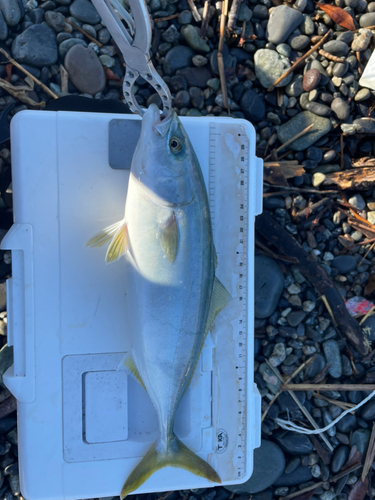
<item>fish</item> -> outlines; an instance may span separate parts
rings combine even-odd
[[[215,275],[217,260],[213,239],[209,202],[202,172],[197,156],[182,124],[174,111],[162,120],[158,106],[151,104],[143,116],[140,138],[132,159],[123,219],[105,229],[90,239],[87,245],[93,247],[108,245],[105,259],[107,263],[115,262],[123,256],[127,259],[131,272],[125,274],[131,285],[129,328],[132,332],[132,346],[121,364],[127,372],[134,376],[147,392],[156,410],[160,435],[127,478],[121,492],[122,499],[137,489],[156,471],[167,466],[182,468],[216,483],[222,483],[219,475],[208,463],[193,452],[177,437],[173,430],[176,410],[192,379],[206,336],[219,312],[229,303],[232,297]]]

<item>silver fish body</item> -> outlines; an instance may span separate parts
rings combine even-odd
[[[136,377],[146,390],[157,412],[160,436],[128,478],[121,493],[122,498],[139,487],[153,472],[167,465],[180,467],[219,483],[220,478],[210,465],[192,452],[177,438],[173,431],[176,410],[194,372],[207,333],[216,315],[229,301],[229,294],[215,276],[215,256],[208,198],[198,159],[180,121],[175,114],[161,122],[158,108],[152,104],[143,117],[141,136],[133,157],[126,201],[124,220],[101,233],[88,242],[93,246],[100,246],[112,239],[107,252],[107,261],[113,261],[125,254],[133,267],[127,278],[131,280],[131,310],[129,327],[133,333],[132,350],[124,360],[125,368]]]

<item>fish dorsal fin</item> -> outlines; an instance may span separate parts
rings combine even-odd
[[[184,393],[185,393],[192,379],[198,363],[199,358],[205,342],[208,333],[216,317],[225,306],[229,303],[232,298],[231,296],[222,283],[215,277],[214,280],[211,298],[209,311],[206,322],[206,325],[200,349],[193,369],[192,370],[189,380],[185,388]]]
[[[109,263],[119,260],[121,256],[127,253],[129,244],[129,237],[127,225],[124,220],[113,237],[107,251],[105,261]]]
[[[117,371],[124,370],[136,378],[136,379],[142,386],[146,391],[147,392],[145,385],[137,367],[136,361],[135,360],[135,356],[133,352],[128,352],[120,362],[117,368]]]
[[[178,231],[177,220],[173,211],[171,215],[163,224],[160,224],[160,228],[161,236],[160,240],[162,248],[166,256],[171,264],[173,264],[175,260],[177,254],[178,240]]]

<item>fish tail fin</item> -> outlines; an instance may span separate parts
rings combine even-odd
[[[160,438],[154,443],[140,462],[132,471],[126,481],[122,489],[120,496],[122,500],[129,494],[137,489],[155,472],[163,467],[170,466],[184,469],[189,471],[198,476],[203,477],[213,482],[222,484],[219,476],[213,468],[208,463],[186,447],[175,435],[173,435],[167,448],[162,444]]]
[[[114,262],[127,252],[129,243],[128,231],[126,222],[123,220],[106,228],[93,237],[87,242],[86,246],[97,247],[101,247],[107,243],[110,242],[105,259],[107,263]]]

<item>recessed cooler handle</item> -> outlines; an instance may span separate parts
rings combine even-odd
[[[14,355],[13,365],[6,371],[3,377],[4,383],[19,402],[32,402],[35,398],[35,343],[34,320],[34,284],[33,261],[33,230],[31,224],[14,224],[3,239],[0,248],[12,251],[12,278],[7,280],[7,318],[8,346],[13,345]]]

